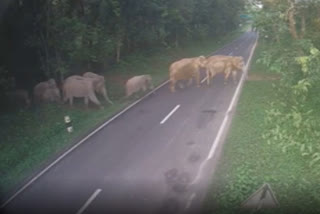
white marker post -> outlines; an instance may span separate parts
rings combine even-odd
[[[65,116],[64,119],[67,129],[67,130],[69,133],[73,132],[72,122],[69,116]]]

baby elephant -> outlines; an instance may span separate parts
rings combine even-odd
[[[135,76],[130,79],[126,82],[126,97],[128,97],[135,93],[140,91],[141,90],[146,91],[149,87],[149,89],[153,89],[152,79],[150,75],[141,75],[139,76]]]
[[[90,79],[94,80],[94,89],[96,93],[103,95],[103,96],[107,102],[111,103],[109,104],[113,104],[113,103],[109,98],[107,94],[107,91],[105,85],[105,80],[104,76],[100,75],[91,72],[87,72],[83,74],[83,77],[88,78],[92,78]]]
[[[75,76],[71,76],[66,79],[65,80],[63,86],[63,101],[65,102],[69,100],[69,103],[71,107],[73,104],[73,99],[74,97],[79,98],[84,98],[84,102],[87,109],[89,100],[96,104],[97,105],[101,108],[103,108],[100,103],[95,94],[94,89],[94,80],[80,76],[74,75]]]
[[[50,79],[47,81],[41,82],[37,84],[34,88],[33,92],[34,100],[36,103],[47,102],[59,102],[61,101],[61,97],[59,89],[54,79]]]
[[[31,101],[29,97],[29,93],[25,90],[21,89],[16,90],[7,92],[6,91],[6,96],[9,98],[14,101],[22,104],[22,103],[27,107],[29,107],[31,103]]]

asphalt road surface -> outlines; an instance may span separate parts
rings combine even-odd
[[[205,193],[214,163],[210,164],[211,171],[206,169],[204,174],[200,169],[207,159],[237,86],[230,81],[227,85],[223,85],[223,76],[217,75],[209,88],[204,81],[201,88],[193,86],[178,90],[174,93],[170,92],[168,84],[162,87],[117,118],[87,140],[9,202],[4,208],[5,213],[61,213],[79,214],[100,213],[186,213],[198,210]],[[255,32],[247,32],[214,54],[241,56],[247,61],[257,37]],[[202,73],[202,79],[206,76]]]

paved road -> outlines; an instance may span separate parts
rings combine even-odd
[[[195,181],[201,165],[208,155],[236,88],[231,82],[224,86],[222,76],[217,76],[210,87],[203,84],[202,88],[191,87],[180,90],[171,94],[167,84],[129,110],[94,135],[87,141],[53,167],[24,191],[16,197],[4,208],[7,213],[87,213],[185,213],[194,207],[201,189],[201,179]],[[252,32],[247,32],[230,44],[217,52],[216,54],[234,55],[241,55],[247,60],[256,38],[256,34]]]

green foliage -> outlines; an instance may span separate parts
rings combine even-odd
[[[1,93],[3,93],[10,90],[14,89],[15,85],[15,83],[14,79],[4,67],[0,67],[0,92],[2,96],[3,94]]]
[[[320,175],[317,158],[319,156],[316,151],[315,144],[312,142],[315,161],[311,163],[312,153],[303,157],[300,149],[309,153],[309,149],[307,145],[303,148],[304,141],[297,140],[302,149],[298,145],[287,147],[285,154],[281,146],[276,143],[283,143],[283,146],[287,145],[284,140],[270,141],[271,145],[267,144],[267,139],[263,139],[262,136],[271,126],[275,131],[280,132],[290,129],[282,129],[281,124],[277,131],[276,125],[284,123],[297,130],[295,127],[300,127],[300,133],[289,133],[293,138],[304,137],[308,138],[310,143],[311,138],[307,135],[312,134],[311,125],[317,132],[319,129],[318,125],[312,122],[319,121],[320,117],[315,117],[315,111],[309,113],[305,112],[300,113],[298,109],[278,106],[278,88],[271,86],[283,84],[280,80],[276,81],[247,81],[245,85],[237,106],[237,110],[223,149],[223,153],[219,162],[218,167],[214,173],[214,179],[209,190],[203,213],[217,213],[221,214],[238,213],[279,213],[283,214],[290,213],[319,213],[319,199],[320,189],[317,184]],[[240,204],[265,183],[270,184],[280,205],[278,209],[264,210],[255,212],[252,210],[240,210]],[[254,60],[249,73],[270,75],[270,72],[268,67]],[[268,43],[261,42],[258,46],[256,53],[258,54],[257,59],[268,47]],[[262,121],[269,119],[267,108],[273,116],[271,121],[265,123]],[[303,110],[311,107],[308,102]],[[269,103],[273,103],[273,109],[270,108]],[[291,117],[284,118],[288,112]],[[306,133],[303,133],[304,129],[310,130]],[[284,111],[279,112],[279,108]]]
[[[313,93],[320,83],[320,53],[317,47],[319,40],[312,36],[314,31],[319,31],[308,27],[314,25],[314,18],[311,14],[320,9],[320,3],[315,1],[299,2],[282,1],[282,0],[265,3],[264,9],[255,13],[255,24],[260,29],[263,40],[269,45],[262,53],[258,61],[268,67],[269,71],[281,74],[282,79],[279,84],[274,85],[277,91],[278,98],[266,111],[266,115],[265,122],[267,127],[263,135],[264,139],[272,146],[277,145],[285,154],[294,150],[301,154],[310,165],[319,164],[320,157],[319,156],[320,149],[318,141],[320,135],[318,117],[319,112],[315,111],[310,103],[314,103],[317,98]],[[297,22],[295,26],[290,25],[290,21]],[[291,17],[289,11],[295,11]],[[267,39],[263,36],[270,35]],[[316,170],[316,167],[311,168]]]
[[[138,0],[134,1],[112,0],[51,1],[21,0],[21,4],[13,4],[9,7],[6,19],[7,26],[13,25],[15,29],[25,25],[23,43],[37,52],[40,67],[35,67],[35,70],[41,69],[41,74],[47,78],[52,77],[62,80],[66,76],[75,72],[75,68],[83,67],[87,68],[94,67],[106,69],[106,65],[118,63],[126,56],[143,49],[151,49],[165,47],[182,47],[185,41],[207,38],[211,36],[220,36],[232,31],[238,26],[238,14],[244,6],[244,0],[235,1],[231,0],[221,0],[217,1],[203,0]],[[19,10],[19,17],[9,15]]]

